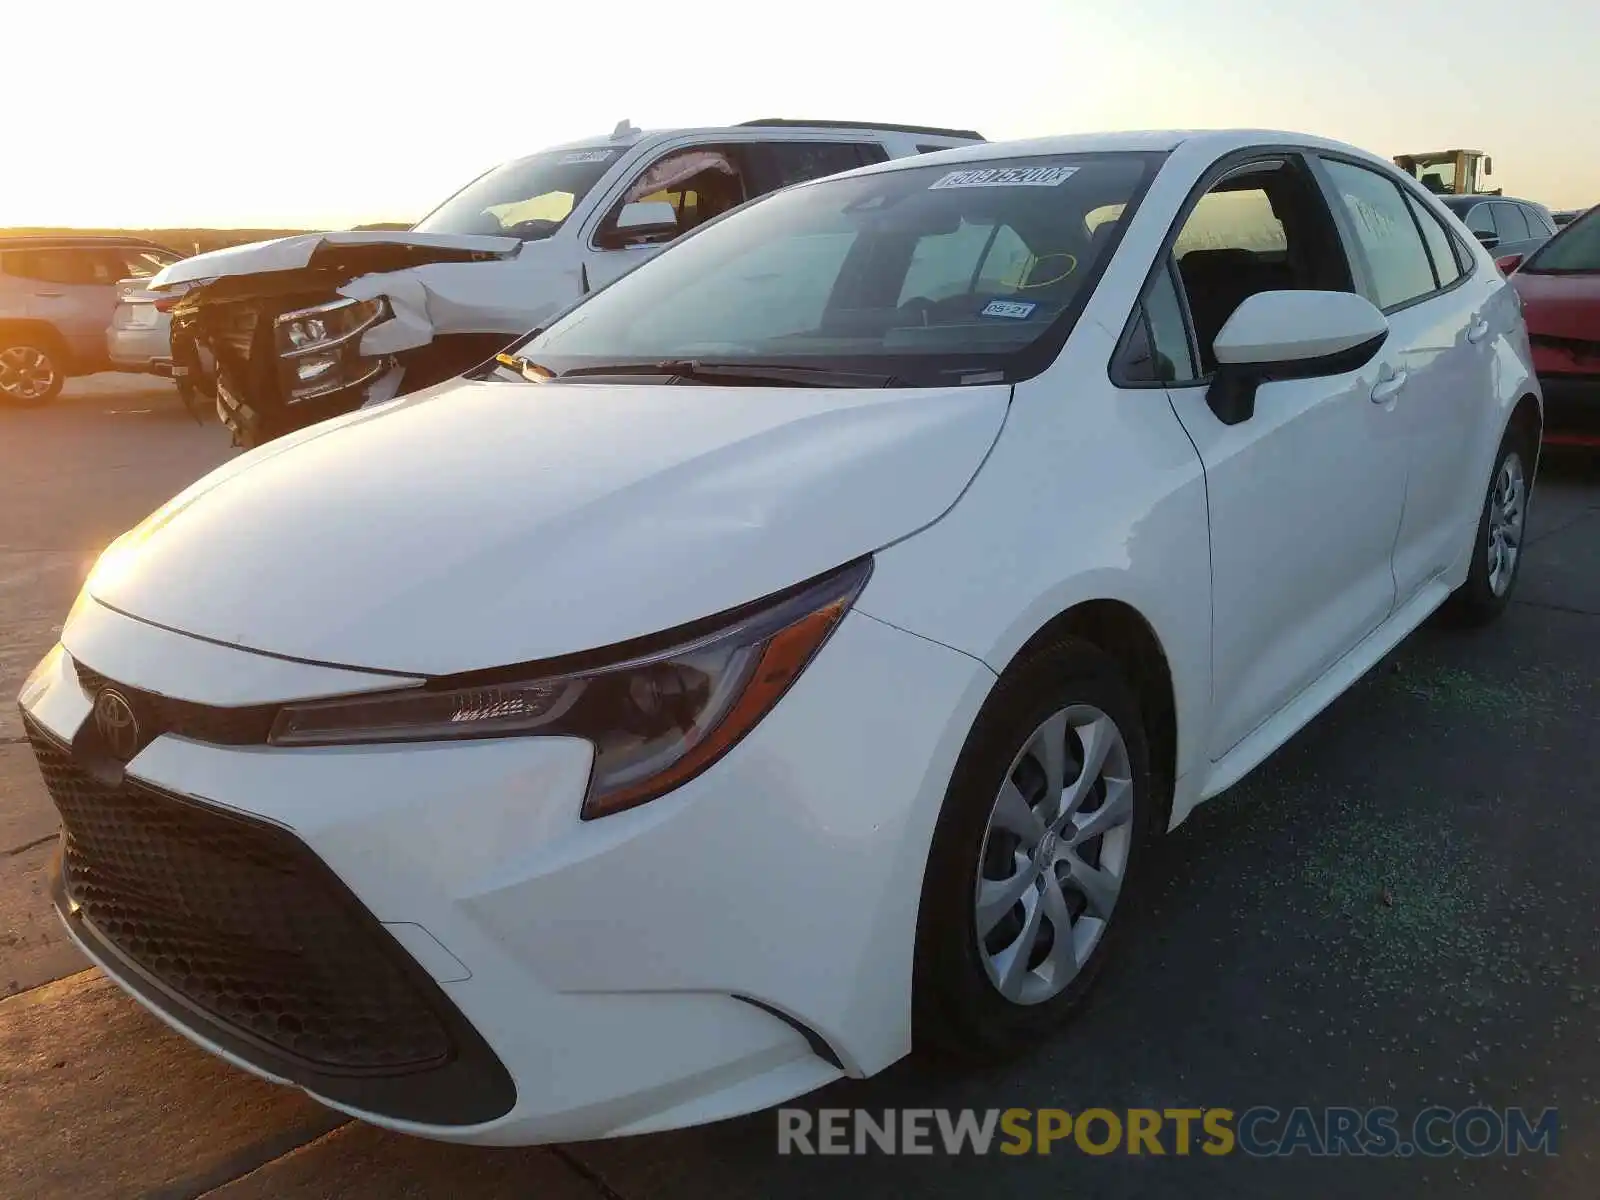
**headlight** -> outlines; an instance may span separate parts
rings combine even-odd
[[[276,721],[269,741],[283,747],[539,735],[580,737],[594,744],[595,758],[581,816],[591,819],[642,804],[691,780],[730,750],[772,709],[835,629],[869,577],[872,562],[864,559],[822,578],[684,632],[665,648],[623,655],[609,662],[518,678],[504,671],[397,692],[285,707]]]
[[[315,307],[285,313],[276,318],[274,330],[282,384],[289,403],[370,381],[384,368],[384,362],[362,358],[359,346],[361,333],[389,315],[388,304],[382,297],[368,300],[344,299]]]

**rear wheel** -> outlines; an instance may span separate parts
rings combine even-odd
[[[1509,606],[1522,563],[1526,530],[1526,518],[1531,495],[1534,446],[1527,434],[1514,425],[1504,434],[1481,511],[1471,568],[1466,582],[1452,594],[1440,612],[1446,623],[1464,627],[1482,627],[1496,620]]]
[[[35,406],[47,403],[58,395],[65,381],[64,369],[51,349],[36,341],[13,339],[0,340],[0,400],[17,406]]]
[[[949,788],[925,875],[917,942],[914,1026],[918,1042],[963,1058],[981,1060],[1008,1057],[1047,1036],[1083,1001],[1102,967],[1140,855],[1152,809],[1147,744],[1136,701],[1113,661],[1088,643],[1068,638],[1031,656],[1008,672],[986,705],[963,751]]]

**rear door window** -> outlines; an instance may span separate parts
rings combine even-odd
[[[839,143],[804,141],[761,142],[751,148],[752,172],[756,177],[753,195],[851,170],[860,166],[888,160],[887,151],[878,143]]]
[[[1364,257],[1374,293],[1373,300],[1382,309],[1391,309],[1434,291],[1437,287],[1428,251],[1397,182],[1367,168],[1336,160],[1323,160],[1337,195],[1341,200]]]
[[[1441,288],[1448,286],[1460,278],[1462,271],[1458,254],[1454,242],[1440,221],[1416,198],[1407,193],[1406,200],[1422,231],[1435,272],[1438,284]]]
[[[1502,242],[1515,242],[1528,240],[1531,235],[1527,221],[1518,205],[1507,203],[1496,203],[1488,206],[1491,210],[1497,233]]]
[[[91,252],[65,248],[10,252],[6,256],[6,270],[8,274],[42,283],[66,285],[89,285],[108,282],[109,268]]]

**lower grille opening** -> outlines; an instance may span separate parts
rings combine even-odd
[[[282,828],[125,779],[113,786],[75,762],[72,751],[25,718],[25,727],[64,828],[57,885],[67,918],[96,955],[149,1002],[246,1061],[342,1103],[377,1113],[433,1123],[468,1124],[493,1119],[509,1109],[515,1093],[502,1065],[439,988],[305,844]]]

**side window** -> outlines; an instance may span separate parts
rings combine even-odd
[[[1431,292],[1437,288],[1429,255],[1397,182],[1367,168],[1327,159],[1325,165],[1338,196],[1344,206],[1365,259],[1371,277],[1375,303],[1385,311]]]
[[[1486,203],[1476,205],[1468,212],[1465,222],[1468,229],[1474,233],[1485,233],[1497,236],[1497,232],[1493,219],[1491,211],[1492,206]]]
[[[761,188],[771,190],[847,171],[866,164],[887,160],[887,152],[878,144],[785,141],[760,144],[759,149],[768,162],[768,177],[761,181]]]
[[[66,249],[46,249],[44,250],[15,252],[7,256],[7,273],[38,282],[69,285],[88,285],[111,282],[109,268],[90,253]]]
[[[1015,291],[1028,281],[1028,277],[1036,259],[1018,234],[1008,226],[1002,225],[996,230],[985,254],[978,273],[976,291],[982,293]]]
[[[1198,378],[1190,346],[1187,328],[1170,265],[1151,281],[1117,353],[1114,383],[1125,384],[1189,383]]]
[[[1174,250],[1180,259],[1191,250],[1241,249],[1259,253],[1284,252],[1287,247],[1287,237],[1282,223],[1274,212],[1265,190],[1260,186],[1212,191],[1201,198],[1183,229]]]
[[[1208,374],[1216,365],[1210,348],[1217,334],[1242,301],[1259,292],[1296,289],[1352,290],[1349,266],[1322,194],[1300,170],[1281,160],[1244,166],[1224,177],[1197,202],[1178,234],[1175,245],[1179,280],[1184,291],[1200,357],[1199,371]]]
[[[682,234],[744,202],[747,196],[744,172],[731,147],[702,146],[670,151],[639,174],[601,227],[599,244],[612,248],[633,242],[664,242],[677,235],[653,231],[647,236],[631,239],[625,230],[616,229],[617,218],[624,205],[641,202],[664,202],[671,205],[677,217],[676,234]]]
[[[136,278],[151,278],[174,260],[172,256],[158,251],[130,248],[110,251],[108,253],[115,279]]]
[[[1556,228],[1553,220],[1547,210],[1526,205],[1522,205],[1522,210],[1529,226],[1531,235],[1535,237],[1541,237],[1553,234]]]
[[[1493,210],[1493,216],[1497,231],[1502,242],[1507,243],[1527,240],[1532,236],[1520,206],[1510,203],[1496,203],[1486,206]]]
[[[964,221],[954,232],[921,237],[915,245],[897,304],[919,297],[929,301],[936,301],[971,292],[990,251],[990,239],[995,230],[992,224],[972,224]]]
[[[1436,276],[1439,288],[1446,287],[1459,279],[1462,273],[1459,256],[1454,241],[1439,220],[1414,196],[1407,194],[1406,200],[1422,232]]]

